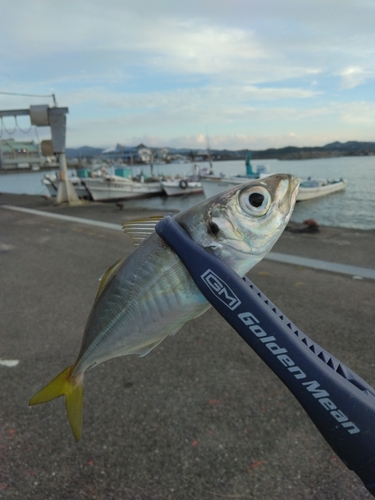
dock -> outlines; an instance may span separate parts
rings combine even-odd
[[[56,206],[48,199],[37,196],[0,194],[0,288],[1,300],[0,329],[0,376],[2,391],[0,410],[0,499],[193,500],[237,499],[282,500],[359,500],[372,498],[356,475],[348,470],[323,439],[299,404],[281,382],[213,308],[188,324],[145,357],[127,356],[105,362],[85,375],[84,422],[82,440],[75,443],[67,420],[63,398],[28,409],[28,401],[34,393],[74,361],[78,353],[85,323],[97,291],[99,278],[109,266],[134,249],[130,238],[121,231],[121,222],[166,212],[143,210],[140,202],[139,209],[128,210],[125,204],[89,203],[78,206]],[[375,298],[375,274],[374,231],[327,227],[311,234],[295,224],[289,226],[266,258],[247,275],[301,330],[348,366],[371,385],[375,387],[374,324]]]

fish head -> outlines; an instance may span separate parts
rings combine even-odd
[[[283,231],[287,224],[294,208],[299,186],[299,179],[287,174],[277,174],[254,180],[238,185],[203,202],[175,216],[176,220],[188,233],[193,240],[208,251],[216,255],[239,274],[243,276],[247,272],[268,253]]]

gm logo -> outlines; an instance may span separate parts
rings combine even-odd
[[[201,275],[202,279],[215,296],[227,306],[231,310],[236,309],[241,303],[241,302],[228,285],[210,269],[209,269]]]

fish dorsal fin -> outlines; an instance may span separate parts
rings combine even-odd
[[[103,274],[99,280],[100,282],[97,294],[95,300],[96,301],[101,294],[106,285],[115,274],[125,259],[127,257],[123,257],[114,264]]]
[[[123,223],[122,227],[125,233],[129,234],[132,239],[135,246],[139,245],[155,231],[155,227],[157,224],[164,216],[153,216],[149,218],[135,220],[128,222]]]

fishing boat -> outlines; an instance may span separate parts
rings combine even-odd
[[[251,153],[248,153],[245,162],[246,170],[246,174],[242,175],[228,176],[223,175],[217,176],[212,175],[202,176],[200,179],[205,197],[209,198],[229,188],[248,181],[252,179],[257,179],[266,177],[270,175],[268,166],[264,165],[258,165],[254,171],[250,161],[251,159]]]
[[[200,193],[203,191],[201,182],[187,178],[170,180],[164,180],[160,182],[162,188],[167,196],[178,196],[196,193]]]
[[[45,174],[42,180],[42,184],[46,187],[51,197],[56,197],[58,192],[59,176],[55,172],[50,174]],[[84,198],[89,199],[90,195],[84,184],[82,182],[81,178],[75,175],[69,176],[69,180],[72,184],[79,198]]]
[[[124,177],[114,174],[107,174],[99,178],[91,178],[83,179],[82,181],[94,201],[124,200],[134,198],[145,197],[162,194],[163,190],[160,184],[160,180],[152,177],[147,179],[142,175],[135,179],[131,177]]]
[[[304,201],[327,195],[344,189],[346,188],[347,183],[344,179],[334,180],[318,180],[310,178],[304,180],[302,179],[300,183],[299,192],[297,197],[297,201]]]
[[[195,193],[201,193],[203,190],[200,180],[201,171],[196,163],[193,168],[193,173],[182,178],[178,178],[165,180],[160,181],[161,186],[167,196],[172,196],[185,195]]]

